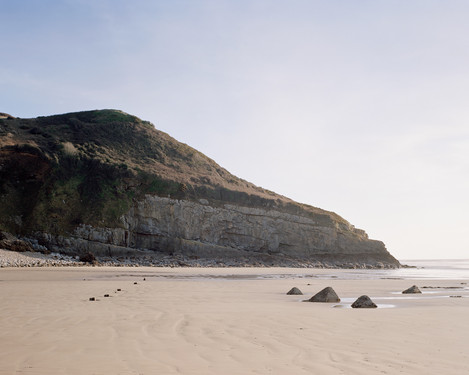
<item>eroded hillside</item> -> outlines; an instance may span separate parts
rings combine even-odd
[[[361,253],[377,255],[390,264],[399,264],[387,252],[381,242],[368,240],[364,231],[358,230],[334,213],[298,203],[252,184],[235,176],[201,153],[158,130],[150,123],[117,110],[97,110],[29,119],[20,119],[7,115],[0,117],[0,229],[18,234],[41,237],[56,245],[64,238],[71,238],[69,251],[85,251],[87,245],[73,245],[74,239],[128,248],[143,248],[155,251],[182,251],[209,256],[214,252],[218,255],[234,251],[291,256],[297,258],[335,258],[341,254],[348,254],[349,261],[356,261]],[[122,231],[122,236],[96,236],[104,230]],[[293,224],[297,218],[308,220],[308,227],[288,224],[290,218]],[[261,218],[255,225],[249,218],[253,215],[250,210]],[[140,210],[143,201],[152,206],[148,211]],[[204,232],[189,230],[188,226],[204,227]],[[278,238],[288,238],[288,243],[284,243]],[[239,213],[233,214],[228,207],[232,208]],[[205,251],[211,246],[217,250]],[[68,242],[59,245],[67,247]]]

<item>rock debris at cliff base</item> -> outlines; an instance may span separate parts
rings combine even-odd
[[[355,264],[336,264],[313,262],[286,261],[282,263],[268,263],[260,261],[226,260],[204,259],[192,259],[183,255],[169,256],[160,254],[156,254],[146,257],[97,257],[94,264],[79,261],[78,257],[70,256],[58,253],[44,254],[36,252],[18,252],[0,249],[0,268],[9,267],[67,267],[72,266],[76,267],[91,266],[132,267],[218,267],[259,267],[263,268],[270,267],[311,268],[341,269],[345,268],[352,269],[374,269],[389,268],[384,265],[370,266]]]

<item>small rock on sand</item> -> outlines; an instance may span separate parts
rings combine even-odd
[[[295,287],[294,287],[288,291],[287,294],[288,295],[303,295],[303,294],[299,288]]]
[[[340,302],[340,299],[332,287],[326,287],[308,300],[310,302]]]
[[[415,294],[422,293],[419,288],[415,285],[413,285],[413,286],[407,289],[402,292],[404,294]]]
[[[364,295],[362,295],[350,306],[353,308],[377,308],[377,306],[368,296]]]

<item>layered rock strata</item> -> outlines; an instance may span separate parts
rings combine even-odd
[[[78,226],[71,238],[58,238],[60,247],[91,251],[99,255],[130,255],[134,249],[151,250],[172,255],[178,254],[187,256],[228,260],[257,257],[262,260],[277,265],[288,260],[294,260],[336,266],[358,267],[364,264],[374,267],[395,267],[399,264],[387,251],[382,242],[369,239],[363,231],[332,221],[327,225],[312,218],[277,211],[226,204],[220,207],[212,205],[205,199],[200,202],[180,200],[148,195],[144,199],[138,202],[122,218],[124,228],[97,228],[87,225]]]

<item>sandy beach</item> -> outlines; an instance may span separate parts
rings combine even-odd
[[[204,269],[70,267],[62,268],[0,268],[0,374],[291,374],[468,374],[469,362],[467,347],[469,328],[469,291],[465,280],[405,280],[401,279],[351,280],[343,277],[347,271],[272,268],[268,269],[244,268]],[[342,299],[342,304],[301,303],[326,286],[331,286]],[[349,304],[362,294],[367,294],[379,305],[379,309],[350,309]],[[398,293],[414,284],[434,287],[425,289],[423,295],[403,295]],[[300,288],[305,296],[290,296],[285,293],[293,286]]]

